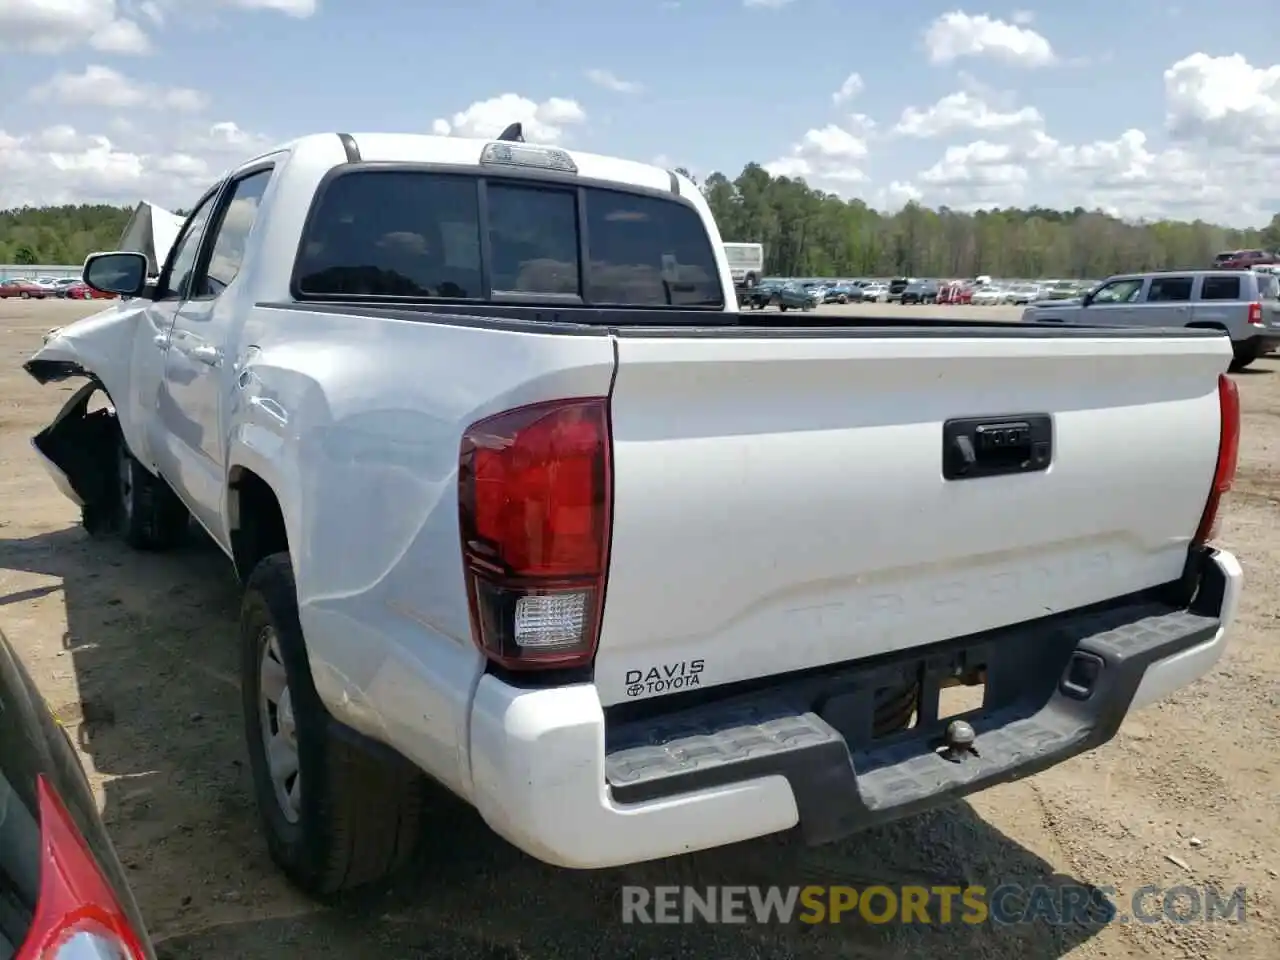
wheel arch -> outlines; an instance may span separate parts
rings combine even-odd
[[[240,463],[232,465],[228,473],[227,492],[227,514],[229,522],[231,554],[238,579],[244,585],[260,561],[274,553],[287,553],[292,557],[289,534],[281,497],[275,485],[253,466]]]

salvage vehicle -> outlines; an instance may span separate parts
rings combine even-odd
[[[907,285],[903,290],[899,298],[899,302],[903,305],[918,304],[933,304],[937,303],[940,289],[937,280],[916,280]]]
[[[53,291],[31,280],[23,279],[12,279],[0,283],[0,299],[18,298],[25,299],[45,299],[56,295]]]
[[[0,631],[0,960],[154,960],[154,953],[121,864],[104,828],[92,790],[68,735],[55,718],[6,637]]]
[[[1280,279],[1269,273],[1225,267],[1217,270],[1162,272],[1114,276],[1080,298],[1035,302],[1024,310],[1022,320],[1040,322],[1084,322],[1101,325],[1185,327],[1211,329],[1227,335],[1233,348],[1232,370],[1243,369],[1261,357],[1276,352],[1280,345]]]
[[[240,165],[197,203],[156,283],[139,253],[93,254],[83,272],[92,287],[132,298],[55,332],[25,365],[39,382],[89,378],[34,442],[55,483],[81,507],[86,527],[150,550],[175,544],[192,516],[226,554],[245,587],[238,639],[247,753],[263,829],[273,859],[301,889],[319,896],[386,877],[450,825],[428,801],[435,784],[466,800],[499,835],[543,862],[573,869],[626,865],[792,830],[823,843],[1046,768],[1109,741],[1126,715],[1195,680],[1220,659],[1242,588],[1237,559],[1212,544],[1222,496],[1234,479],[1240,419],[1227,339],[1214,332],[813,314],[788,323],[736,308],[731,274],[709,206],[691,180],[655,166],[525,142],[509,129],[496,141],[398,134],[315,134]],[[947,717],[940,690],[960,683],[982,691],[981,706]]]
[[[737,296],[739,307],[743,309],[761,310],[772,303],[773,296],[784,284],[776,280],[762,282],[752,289],[738,291]]]
[[[861,288],[850,282],[840,281],[825,289],[822,303],[831,304],[844,304],[861,299]]]
[[[886,302],[890,302],[901,301],[904,291],[912,284],[917,282],[916,278],[906,277],[898,277],[892,279],[888,285],[886,297]]]

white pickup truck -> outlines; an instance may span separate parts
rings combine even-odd
[[[443,830],[424,803],[434,782],[470,802],[497,833],[536,858],[568,868],[599,868],[664,857],[800,827],[809,842],[824,842],[1047,767],[1108,741],[1127,714],[1202,676],[1220,657],[1242,585],[1238,561],[1211,544],[1221,497],[1234,476],[1240,419],[1227,339],[1215,333],[810,315],[799,325],[737,311],[729,269],[709,207],[690,180],[650,165],[506,140],[331,134],[307,136],[242,165],[200,199],[156,282],[138,253],[94,254],[83,271],[91,286],[135,298],[56,331],[25,366],[38,381],[89,378],[33,445],[90,529],[151,550],[177,543],[193,516],[231,560],[246,588],[239,637],[247,744],[262,821],[274,859],[301,888],[318,895],[381,878]],[[942,688],[981,687],[982,704],[948,718]]]

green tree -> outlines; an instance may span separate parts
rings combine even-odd
[[[763,243],[767,274],[801,276],[915,275],[939,277],[969,277],[985,274],[1008,277],[1097,278],[1128,270],[1205,267],[1219,250],[1247,247],[1280,248],[1280,215],[1264,230],[1237,230],[1198,221],[1126,222],[1098,211],[1039,208],[990,210],[967,213],[944,208],[933,210],[913,202],[892,215],[872,210],[862,200],[848,200],[810,188],[802,179],[772,176],[758,164],[748,164],[734,180],[716,171],[700,185],[726,241]]]

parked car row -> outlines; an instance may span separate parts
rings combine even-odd
[[[79,278],[63,278],[59,279],[45,278],[30,279],[26,278],[19,278],[0,282],[0,299],[48,299],[52,298],[73,299],[113,299],[110,295],[92,289]]]

